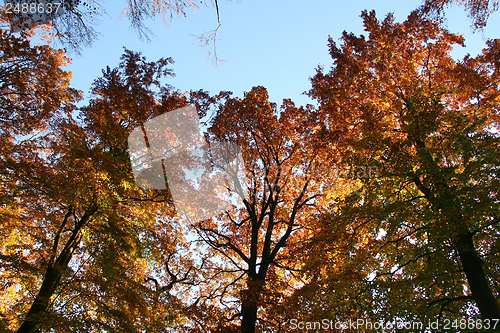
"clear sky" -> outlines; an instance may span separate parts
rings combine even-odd
[[[383,19],[387,13],[393,12],[398,22],[404,21],[411,10],[421,4],[422,0],[369,1],[365,0],[335,1],[245,0],[233,1],[219,0],[220,17],[222,25],[219,30],[217,49],[219,58],[227,62],[217,68],[208,57],[208,52],[197,45],[195,36],[217,28],[216,10],[213,6],[202,8],[196,12],[188,11],[186,17],[175,17],[166,28],[160,17],[154,22],[148,22],[148,26],[155,34],[150,42],[141,41],[127,19],[118,20],[124,5],[123,0],[115,0],[106,2],[107,12],[97,30],[102,34],[92,47],[83,49],[81,56],[71,55],[73,63],[67,68],[73,72],[72,85],[88,94],[92,82],[101,75],[101,70],[109,65],[112,69],[117,66],[124,47],[140,52],[151,62],[162,57],[172,57],[175,63],[171,66],[177,76],[165,81],[182,91],[203,89],[215,94],[222,90],[232,91],[236,96],[242,96],[254,86],[261,85],[268,89],[271,100],[280,104],[283,98],[291,98],[298,106],[313,102],[302,93],[310,88],[309,78],[314,75],[316,66],[322,65],[327,69],[332,65],[327,46],[328,35],[338,41],[344,30],[358,35],[363,33],[362,21],[359,15],[363,9],[375,10],[379,19]],[[473,33],[470,27],[471,22],[462,8],[453,6],[447,10],[448,30],[465,35],[467,48],[454,51],[456,56],[462,56],[466,53],[477,54],[484,46],[484,38],[500,38],[500,13],[493,13],[483,34]]]

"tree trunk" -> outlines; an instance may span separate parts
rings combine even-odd
[[[462,264],[471,292],[472,296],[476,303],[483,319],[500,319],[500,307],[490,287],[483,268],[481,260],[478,255],[473,243],[472,234],[469,232],[464,232],[459,234],[455,239],[454,243]],[[500,330],[500,324],[498,324],[496,330]]]
[[[81,219],[77,222],[72,235],[68,240],[56,259],[58,244],[60,235],[72,212],[72,207],[70,206],[69,210],[64,219],[59,231],[55,237],[54,242],[53,253],[46,270],[41,287],[25,319],[17,331],[17,333],[36,333],[40,332],[38,327],[40,323],[41,318],[48,309],[50,304],[50,299],[59,285],[64,272],[68,269],[68,265],[73,255],[74,251],[78,248],[82,234],[82,229],[89,219],[98,210],[94,203],[83,215]]]
[[[447,184],[447,180],[440,174],[440,167],[425,149],[425,144],[420,140],[416,140],[417,150],[423,161],[430,165],[432,184],[433,182],[435,188],[434,192],[422,184],[419,177],[414,177],[414,181],[417,187],[424,195],[431,204],[434,211],[444,217],[441,225],[442,231],[449,233],[455,249],[458,253],[472,296],[480,312],[483,319],[500,319],[500,307],[491,289],[485,274],[482,262],[474,246],[473,241],[472,234],[468,228],[463,216],[460,203],[456,202],[456,196]],[[497,326],[496,330],[500,330],[500,322]]]
[[[264,285],[264,281],[259,279],[255,280],[248,279],[247,284],[247,289],[242,292],[242,297],[241,316],[242,314],[241,331],[243,333],[254,333],[256,326],[258,305],[260,300]]]
[[[456,204],[454,199],[448,200],[453,204],[447,205],[443,205],[443,212],[448,218],[449,225],[452,226],[450,232],[453,245],[459,256],[472,296],[480,312],[483,319],[500,319],[500,307],[492,290],[487,279],[482,262],[474,245],[473,240],[473,235],[469,230],[460,210],[460,206]],[[499,326],[496,330],[500,330],[500,325],[495,326]],[[454,195],[449,198],[455,198]],[[450,193],[448,190],[446,194]]]
[[[42,285],[24,321],[16,333],[34,333],[40,331],[37,327],[40,320],[40,316],[46,311],[49,305],[50,299],[58,286],[63,273],[63,267],[58,267],[58,263],[54,263],[47,268]]]
[[[258,309],[257,305],[242,305],[242,311],[241,309],[242,314],[241,331],[243,333],[254,333],[255,331],[256,322],[257,318],[257,309]]]

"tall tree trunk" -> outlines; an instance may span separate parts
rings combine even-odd
[[[242,315],[241,330],[242,333],[254,333],[255,331],[257,319],[257,312],[259,303],[263,289],[264,281],[259,279],[255,280],[248,279],[247,284],[247,289],[243,291],[242,295],[242,299],[241,314]]]
[[[38,327],[42,317],[47,310],[50,304],[50,300],[59,285],[64,272],[68,269],[68,265],[73,255],[74,251],[78,248],[82,235],[82,229],[89,219],[98,209],[93,203],[90,208],[85,212],[81,219],[77,222],[72,235],[66,243],[56,260],[57,249],[60,235],[73,211],[71,205],[58,232],[55,237],[54,241],[53,254],[50,260],[45,273],[42,284],[36,297],[25,319],[17,331],[17,333],[36,333],[40,332]]]
[[[500,319],[500,307],[491,289],[485,274],[484,271],[481,260],[478,255],[473,243],[472,234],[469,232],[462,232],[455,237],[454,244],[460,258],[471,292],[472,296],[476,303],[483,319]],[[498,324],[497,330],[500,330],[500,324]]]
[[[244,305],[243,303],[241,312],[242,312],[241,332],[244,333],[254,333],[257,319],[257,309],[258,309],[257,305]]]
[[[16,333],[29,333],[40,332],[37,327],[40,320],[40,317],[48,308],[51,296],[53,295],[60,282],[64,269],[56,263],[54,263],[49,265],[46,271],[42,285],[24,321]]]
[[[472,296],[480,312],[483,319],[500,319],[500,307],[491,288],[485,273],[482,261],[479,256],[473,242],[473,235],[470,231],[460,209],[460,205],[456,203],[454,199],[449,199],[449,205],[442,205],[442,211],[446,217],[448,222],[447,224],[453,228],[447,232],[450,232],[453,245],[459,256]],[[446,194],[450,193],[448,188],[446,188]],[[496,330],[500,330],[500,325],[495,326],[499,326]],[[455,196],[450,196],[450,198],[455,198]]]

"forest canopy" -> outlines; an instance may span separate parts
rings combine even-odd
[[[115,69],[107,66],[92,84],[90,98],[83,100],[83,92],[71,87],[72,73],[64,67],[71,61],[62,50],[33,42],[34,29],[17,32],[1,28],[0,39],[0,332],[292,332],[309,329],[319,331],[381,331],[367,323],[384,323],[386,331],[397,331],[399,324],[413,323],[412,331],[500,331],[499,183],[500,169],[500,39],[489,39],[481,54],[455,59],[451,54],[454,46],[466,43],[463,36],[448,31],[441,23],[422,14],[420,7],[400,23],[391,13],[380,19],[374,11],[362,11],[361,18],[366,34],[358,35],[344,31],[338,44],[331,36],[327,42],[332,65],[327,69],[319,66],[310,80],[308,94],[316,103],[301,106],[286,98],[280,105],[270,100],[267,87],[253,86],[241,98],[228,91],[213,93],[195,89],[183,92],[169,84],[174,76],[173,59],[166,57],[154,61],[126,47]],[[240,150],[244,178],[230,174],[230,185],[241,201],[215,216],[195,223],[180,223],[173,189],[138,187],[132,168],[128,137],[136,129],[145,133],[144,123],[189,105],[195,108],[203,126],[203,138],[210,150],[230,142]],[[477,17],[497,8],[463,2],[479,26],[487,23]],[[141,2],[147,12],[134,14],[137,19],[164,11]],[[195,2],[174,2],[166,9],[181,12]],[[2,10],[3,28],[11,18]],[[446,2],[433,3],[438,11]],[[442,327],[426,326],[438,322]]]

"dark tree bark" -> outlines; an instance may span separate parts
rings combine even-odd
[[[455,237],[454,246],[458,253],[462,264],[463,270],[467,278],[472,297],[475,301],[479,309],[483,319],[500,319],[500,307],[491,289],[485,274],[483,266],[480,258],[478,255],[473,243],[472,234],[466,231],[461,233]],[[495,329],[500,331],[500,326]]]
[[[62,276],[67,269],[70,261],[75,251],[78,247],[82,236],[82,229],[92,216],[98,209],[93,203],[85,212],[81,218],[77,221],[75,227],[72,231],[72,235],[66,243],[62,250],[56,258],[58,245],[61,234],[69,219],[74,213],[73,209],[70,205],[58,232],[54,239],[53,252],[45,273],[42,284],[36,297],[22,324],[17,331],[17,333],[36,333],[40,332],[38,326],[43,315],[49,308],[51,298],[54,294],[60,283]]]
[[[257,314],[258,306],[264,284],[264,280],[257,280],[253,281],[249,280],[247,283],[247,289],[243,291],[242,303],[241,310],[242,319],[241,328],[241,333],[254,333],[257,320]]]

